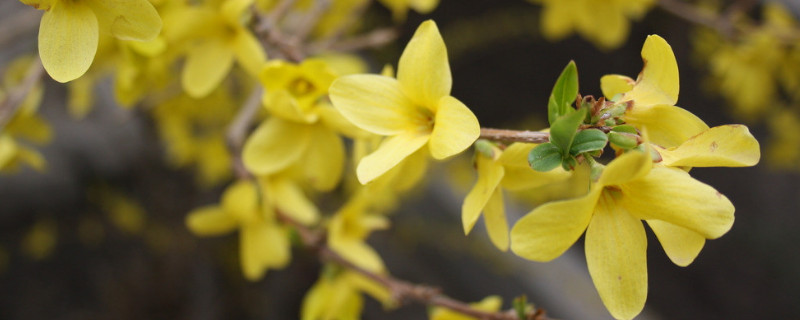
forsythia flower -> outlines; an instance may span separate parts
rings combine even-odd
[[[643,69],[636,81],[621,75],[606,75],[601,78],[601,87],[604,94],[607,98],[620,103],[630,101],[634,104],[623,116],[625,122],[638,128],[646,127],[652,142],[663,147],[672,147],[701,132],[708,129],[707,125],[700,119],[685,109],[674,106],[678,99],[679,83],[678,66],[670,45],[662,38],[656,35],[649,35],[644,43],[641,54],[645,64]]]
[[[375,152],[363,158],[356,169],[359,182],[365,184],[382,175],[412,153],[427,145],[432,156],[437,159],[442,159],[455,155],[470,146],[480,136],[480,127],[474,114],[462,103],[450,95],[452,80],[445,45],[434,22],[429,20],[421,24],[401,56],[398,66],[397,79],[376,75],[352,75],[339,78],[330,87],[330,97],[334,105],[344,116],[359,128],[388,137]]]
[[[494,146],[491,147],[491,158],[481,152],[476,152],[475,163],[478,174],[478,178],[474,186],[467,195],[462,206],[462,222],[465,234],[469,234],[480,216],[480,212],[484,212],[485,225],[491,241],[499,249],[503,251],[507,250],[509,245],[508,232],[508,225],[506,220],[502,188],[513,190],[521,190],[539,187],[557,181],[566,179],[569,174],[561,169],[542,172],[531,170],[527,160],[527,155],[537,145],[524,143],[515,143],[502,150]]]
[[[217,206],[209,206],[196,209],[189,214],[186,219],[187,226],[195,235],[208,236],[224,234],[239,228],[240,242],[240,258],[242,271],[248,280],[259,280],[269,268],[282,268],[290,262],[290,244],[286,230],[277,224],[275,213],[270,207],[260,204],[258,192],[253,182],[239,181],[228,187],[222,196],[221,204]]]
[[[39,152],[17,141],[20,138],[36,144],[46,144],[52,139],[52,131],[48,123],[36,113],[42,100],[44,90],[41,83],[36,83],[21,102],[20,108],[1,129],[0,134],[0,172],[13,171],[19,168],[21,164],[26,164],[37,170],[43,170],[46,165],[45,160]],[[10,63],[5,72],[0,90],[0,102],[7,98],[5,88],[13,88],[21,83],[34,62],[34,57],[25,56],[17,59]]]
[[[273,116],[261,124],[245,142],[242,156],[245,166],[253,173],[259,175],[267,175],[284,169],[298,161],[306,161],[305,170],[308,179],[316,189],[324,191],[334,188],[338,183],[344,168],[345,151],[343,142],[338,133],[351,134],[358,130],[346,121],[337,110],[321,101],[335,76],[324,61],[315,59],[308,59],[299,65],[278,61],[267,63],[259,77],[266,90],[263,99],[264,106]]]
[[[23,3],[45,11],[40,24],[38,42],[40,55],[44,68],[53,79],[60,82],[66,82],[76,79],[85,73],[92,63],[97,49],[100,31],[108,32],[118,39],[146,41],[155,38],[161,30],[162,22],[155,8],[146,0],[83,0],[79,1],[67,0],[20,0]]]
[[[544,5],[541,21],[543,32],[546,37],[552,39],[560,39],[566,37],[574,30],[604,49],[612,49],[622,44],[626,38],[630,27],[629,19],[639,19],[654,5],[654,0],[529,0]]]

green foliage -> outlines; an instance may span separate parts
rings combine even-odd
[[[559,148],[552,143],[544,143],[532,149],[528,156],[528,162],[533,169],[537,171],[544,172],[552,170],[562,163],[562,154]]]
[[[576,156],[582,153],[602,150],[605,146],[608,140],[608,138],[605,133],[597,129],[589,129],[587,130],[583,130],[577,133],[570,148],[570,155]]]
[[[575,100],[578,94],[578,76],[576,64],[572,60],[564,69],[557,80],[550,95],[548,103],[548,122],[552,125],[562,116],[566,115],[570,111],[570,106]]]

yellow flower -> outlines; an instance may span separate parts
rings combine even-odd
[[[476,319],[448,309],[440,307],[433,307],[430,312],[429,320],[469,320]],[[497,312],[502,305],[502,298],[498,296],[488,296],[479,302],[471,303],[469,306],[477,310],[488,312]]]
[[[541,21],[544,36],[551,39],[561,39],[576,31],[584,37],[603,49],[612,49],[622,44],[626,38],[630,27],[629,19],[639,19],[654,5],[654,0],[529,0],[544,5]]]
[[[391,296],[388,290],[372,280],[352,271],[338,269],[332,265],[327,265],[319,279],[307,293],[303,300],[300,319],[305,320],[351,320],[360,319],[363,306],[363,298],[360,292],[364,292],[386,305],[390,302]]]
[[[608,99],[621,103],[632,101],[633,105],[623,116],[624,121],[640,129],[646,127],[649,133],[651,142],[666,148],[675,146],[709,128],[701,119],[684,109],[674,106],[678,99],[679,87],[679,76],[677,62],[670,46],[664,39],[656,35],[649,35],[644,43],[641,54],[645,64],[644,68],[635,81],[628,77],[620,75],[606,75],[601,78],[601,88],[604,94]]]
[[[357,192],[330,220],[328,228],[328,243],[332,250],[358,266],[372,272],[385,273],[385,267],[378,253],[365,242],[371,231],[389,228],[389,220],[385,217],[369,212],[370,199],[367,193]]]
[[[146,41],[155,38],[161,30],[162,22],[155,8],[146,0],[84,0],[80,1],[66,0],[21,0],[21,2],[38,9],[46,11],[41,20],[38,39],[39,53],[44,67],[53,79],[60,82],[66,82],[76,79],[85,73],[92,63],[97,49],[100,30],[110,33],[118,39]]]
[[[376,75],[351,75],[338,78],[330,87],[330,99],[343,116],[362,129],[380,135],[389,136],[375,152],[363,158],[356,169],[359,182],[365,184],[384,174],[408,156],[426,145],[435,159],[443,159],[459,153],[471,145],[480,136],[480,127],[474,114],[462,103],[450,95],[452,80],[445,45],[434,22],[429,20],[421,24],[401,56],[398,66],[397,79]]]
[[[344,144],[338,133],[349,134],[359,130],[346,121],[337,111],[322,100],[335,76],[323,61],[315,59],[308,59],[299,65],[278,61],[268,62],[259,76],[266,90],[263,99],[264,106],[273,116],[261,124],[245,142],[242,155],[245,166],[253,173],[259,175],[269,175],[284,169],[300,161],[304,162],[307,179],[317,189],[323,191],[331,190],[337,185],[343,172],[345,155]]]
[[[268,269],[285,267],[290,262],[290,244],[286,230],[277,223],[274,210],[270,207],[260,204],[257,188],[252,182],[238,181],[227,188],[222,197],[221,205],[207,206],[193,210],[186,218],[186,224],[190,231],[199,236],[210,236],[224,234],[238,228],[240,237],[240,261],[242,270],[246,278],[253,281],[260,279]]]
[[[201,7],[188,7],[165,17],[165,32],[170,44],[177,43],[188,51],[185,64],[181,74],[181,83],[183,88],[190,96],[198,98],[208,95],[224,80],[236,62],[254,78],[261,69],[266,60],[266,54],[258,39],[251,33],[247,26],[249,9],[255,0],[229,0],[224,2],[212,1]]]
[[[518,221],[511,231],[511,249],[520,256],[534,261],[549,261],[561,255],[586,231],[585,249],[588,268],[598,293],[611,314],[618,319],[634,318],[643,308],[647,296],[646,237],[641,220],[646,220],[656,234],[669,257],[678,265],[687,266],[700,251],[705,239],[715,239],[727,232],[733,224],[734,207],[727,198],[711,187],[691,178],[685,171],[661,166],[653,167],[650,153],[631,151],[610,162],[585,196],[567,200],[551,202],[537,208]]]
[[[465,234],[469,234],[480,216],[480,212],[484,212],[485,225],[491,241],[499,249],[503,251],[507,250],[509,245],[508,232],[508,226],[505,214],[503,195],[503,188],[516,191],[535,188],[565,179],[570,175],[562,169],[540,172],[531,170],[527,162],[528,153],[536,146],[535,144],[515,143],[503,150],[493,146],[491,158],[481,152],[477,152],[475,158],[475,164],[478,174],[478,178],[474,186],[467,195],[462,206],[462,222]]]

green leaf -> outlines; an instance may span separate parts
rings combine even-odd
[[[514,309],[517,315],[517,318],[521,319],[525,319],[528,307],[527,299],[526,295],[522,295],[520,296],[515,298],[512,303]]]
[[[558,118],[568,113],[569,108],[576,98],[578,94],[578,77],[577,68],[573,60],[564,69],[557,80],[549,98],[548,105],[548,119],[551,126],[556,122]]]
[[[625,124],[623,125],[619,125],[612,128],[612,131],[619,132],[629,133],[634,134],[638,134],[636,128],[630,125]]]
[[[570,148],[570,154],[576,156],[582,153],[602,150],[605,146],[608,140],[608,138],[603,131],[596,129],[586,129],[588,130],[583,130],[577,133]]]
[[[546,172],[555,168],[561,164],[562,160],[562,155],[560,149],[552,143],[545,143],[537,146],[531,150],[528,156],[528,161],[532,169],[541,172]]]
[[[574,138],[581,123],[583,122],[586,111],[585,109],[581,109],[568,114],[556,120],[552,125],[550,129],[550,142],[557,146],[561,151],[561,155],[568,155]]]

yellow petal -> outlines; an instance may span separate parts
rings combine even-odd
[[[311,130],[307,125],[291,122],[274,117],[267,120],[256,129],[247,140],[243,148],[242,157],[244,165],[254,174],[265,175],[273,173],[283,169],[298,160],[305,151],[311,140]]]
[[[308,124],[316,122],[318,118],[317,114],[303,112],[300,107],[296,98],[291,95],[287,90],[280,89],[264,92],[262,102],[268,111],[274,116],[280,117],[287,120],[302,123],[308,123]]]
[[[700,234],[709,239],[719,238],[730,229],[734,221],[734,208],[731,202],[723,195],[713,188],[692,178],[684,171],[677,169],[665,167],[654,167],[648,175],[620,186],[625,196],[622,201],[630,213],[642,219],[656,219],[671,223],[691,230]]]
[[[674,55],[670,46],[664,39],[657,35],[649,35],[645,42],[641,54],[644,61],[644,68],[638,78],[635,86],[625,97],[626,100],[634,100],[636,104],[645,106],[662,104],[673,105],[677,102],[679,90],[679,75],[677,63]]]
[[[18,148],[16,143],[10,135],[6,134],[2,134],[0,137],[0,169],[5,168],[7,164],[11,163],[17,154]]]
[[[406,47],[399,61],[398,66],[397,78],[404,92],[416,105],[426,107],[435,112],[440,98],[450,95],[452,80],[445,44],[435,23],[431,20],[427,20],[420,25]]]
[[[317,113],[323,125],[349,138],[362,138],[372,134],[357,127],[341,115],[341,113],[336,109],[326,104],[316,107],[316,115]]]
[[[241,67],[249,74],[254,77],[257,77],[262,67],[266,62],[266,54],[259,40],[248,31],[244,30],[236,30],[238,31],[234,37],[233,42],[233,50],[237,60]]]
[[[162,21],[158,13],[151,3],[147,0],[90,0],[85,2],[90,6],[97,16],[98,21],[105,31],[109,31],[115,37],[122,40],[132,40],[147,41],[155,39],[160,32],[162,25]]]
[[[346,259],[356,265],[368,271],[381,273],[385,271],[384,265],[380,257],[376,251],[362,241],[351,239],[337,239],[339,240],[334,240],[329,243],[331,248]]]
[[[234,218],[240,222],[247,223],[254,221],[258,216],[258,192],[253,182],[240,180],[229,186],[222,195],[221,202],[221,207]]]
[[[624,118],[626,122],[640,129],[646,128],[649,134],[649,139],[651,142],[666,148],[677,146],[692,137],[708,129],[708,127],[703,121],[693,114],[683,108],[667,105],[657,105],[649,107],[643,107],[635,106],[625,114]]]
[[[209,206],[207,207],[199,208],[192,211],[186,218],[186,224],[189,230],[196,235],[203,236],[221,235],[233,231],[237,226],[237,221],[230,216],[219,206]]]
[[[52,138],[52,130],[47,122],[36,114],[32,114],[24,117],[17,117],[9,123],[5,129],[13,133],[16,137],[23,138],[38,144],[48,143]]]
[[[335,108],[347,119],[360,128],[381,135],[395,135],[407,130],[416,126],[413,120],[416,112],[416,108],[409,98],[402,92],[397,80],[387,77],[375,75],[351,75],[338,78],[329,88],[330,98]]]
[[[751,134],[745,125],[725,125],[712,128],[686,141],[678,147],[660,151],[662,158],[661,164],[667,166],[712,167],[731,167],[752,166],[758,163],[760,156],[760,151],[758,142]]]
[[[290,217],[300,223],[306,225],[313,225],[319,218],[319,213],[317,208],[314,203],[310,200],[296,183],[287,179],[277,179],[270,184],[268,197],[274,202],[279,210],[284,214]]]
[[[619,94],[623,94],[630,91],[633,87],[636,82],[632,79],[623,75],[612,74],[610,75],[606,75],[601,78],[601,89],[606,99],[610,100]]]
[[[91,65],[97,50],[99,36],[97,19],[93,11],[88,6],[70,1],[60,1],[42,16],[38,38],[39,52],[44,68],[54,80],[64,83],[75,79],[83,75]]]
[[[652,160],[649,153],[634,151],[629,151],[613,160],[609,164],[603,171],[598,183],[603,186],[617,185],[640,178],[648,173],[652,166]]]
[[[613,316],[618,319],[631,319],[640,313],[644,306],[647,294],[647,267],[646,263],[647,243],[647,238],[641,221],[627,212],[617,204],[612,194],[606,191],[598,202],[597,208],[586,233],[585,248],[588,269],[597,290],[606,307]]]
[[[216,39],[205,39],[189,50],[181,77],[182,85],[183,89],[191,96],[195,98],[201,98],[206,96],[217,87],[227,75],[231,68],[233,63],[234,53],[224,42]]]
[[[426,144],[431,136],[426,134],[410,133],[405,133],[396,136],[390,137],[384,140],[376,151],[364,157],[360,162],[357,168],[357,178],[363,185],[382,175],[395,166],[408,156]]]
[[[427,170],[428,164],[427,150],[423,147],[421,148],[404,159],[394,170],[399,170],[398,174],[393,177],[391,183],[393,189],[399,192],[407,191],[413,188],[424,176]]]
[[[248,280],[253,281],[260,279],[264,275],[268,268],[281,268],[288,264],[290,257],[290,249],[288,240],[281,229],[274,225],[262,221],[258,223],[243,226],[240,232],[240,261],[242,270],[245,276]]]
[[[480,135],[480,126],[476,117],[465,105],[458,100],[450,96],[445,96],[439,102],[439,106],[435,116],[435,122],[429,145],[432,156],[436,159],[444,159],[461,152],[474,143]]]
[[[306,152],[303,156],[304,164],[305,177],[316,190],[323,191],[329,191],[336,187],[341,179],[345,163],[345,147],[341,138],[333,131],[321,125],[314,125],[312,131],[311,138],[311,142]]]
[[[647,220],[648,224],[654,232],[666,253],[672,262],[679,266],[687,266],[693,262],[705,244],[705,238],[701,235],[693,231],[659,220]]]
[[[491,241],[500,251],[507,251],[509,246],[509,229],[505,213],[502,190],[497,188],[484,207],[484,218],[487,231]]]
[[[589,193],[578,198],[560,201],[550,202],[538,207],[520,219],[511,230],[511,250],[516,254],[526,259],[543,262],[549,261],[558,257],[570,247],[581,236],[588,226],[602,189],[597,186],[593,186]]]
[[[465,235],[468,235],[474,226],[487,203],[495,192],[504,174],[504,169],[499,163],[482,155],[478,154],[476,157],[476,163],[478,175],[477,181],[464,200],[462,207],[462,224],[464,229]]]

